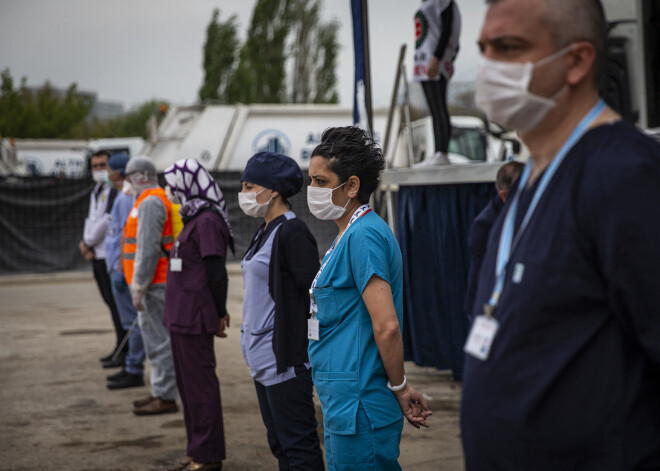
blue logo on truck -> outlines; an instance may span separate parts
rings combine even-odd
[[[269,129],[261,132],[254,139],[252,146],[253,153],[262,152],[272,152],[286,155],[290,155],[291,149],[291,143],[288,137],[280,131],[273,129]]]

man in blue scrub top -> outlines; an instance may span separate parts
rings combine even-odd
[[[467,470],[590,470],[609,471],[660,469],[660,210],[660,145],[626,123],[598,98],[597,83],[604,60],[607,26],[599,0],[498,0],[490,2],[479,41],[484,58],[477,80],[477,102],[491,119],[518,132],[533,156],[494,225],[484,259],[472,315],[476,317],[466,348],[461,425]]]

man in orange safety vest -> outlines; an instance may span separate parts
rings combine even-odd
[[[137,157],[130,160],[126,168],[126,178],[135,190],[136,200],[124,227],[123,263],[126,280],[131,288],[133,303],[138,312],[138,319],[148,360],[151,366],[151,392],[148,397],[134,402],[134,414],[139,415],[152,415],[177,411],[176,399],[178,395],[168,330],[163,326],[163,315],[169,251],[173,243],[171,212],[171,205],[164,190],[158,186],[157,173],[152,161],[144,157]]]

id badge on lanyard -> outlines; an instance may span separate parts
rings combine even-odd
[[[514,228],[520,195],[528,180],[531,172],[531,160],[527,163],[518,183],[518,190],[511,201],[502,228],[498,249],[495,271],[495,285],[489,301],[484,307],[484,314],[477,317],[473,323],[464,348],[465,352],[478,359],[483,361],[487,360],[496,334],[499,328],[499,324],[493,316],[493,312],[497,308],[500,296],[503,291],[507,266],[513,251],[520,240],[547,186],[568,153],[576,143],[588,129],[605,107],[605,102],[601,99],[584,117],[576,127],[549,164],[540,181],[518,230],[514,235]],[[519,283],[524,269],[523,264],[519,264],[514,268],[513,283]]]
[[[177,240],[174,245],[175,249],[175,251],[174,258],[173,256],[170,260],[170,271],[173,272],[181,272],[182,270],[182,259],[178,257],[178,255],[179,241]]]
[[[464,351],[469,354],[482,361],[488,358],[493,341],[499,328],[499,324],[495,318],[485,315],[481,315],[476,317],[471,328],[468,338],[464,347]]]

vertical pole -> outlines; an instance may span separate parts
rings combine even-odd
[[[405,64],[400,64],[401,75],[403,79],[404,89],[404,114],[406,126],[408,133],[407,145],[408,151],[408,167],[412,167],[414,160],[414,154],[412,138],[412,124],[410,108],[410,99],[408,83],[405,73]]]
[[[369,31],[368,24],[368,15],[367,0],[361,0],[362,8],[363,45],[364,49],[364,61],[365,93],[365,102],[367,113],[368,130],[372,136],[374,135],[373,128],[373,120],[372,99],[371,88],[370,65]]]
[[[402,43],[400,50],[399,58],[396,69],[394,86],[392,92],[386,127],[385,134],[382,146],[384,156],[386,156],[389,149],[389,143],[393,116],[396,105],[400,83],[401,77],[402,65],[405,57],[406,45]],[[388,168],[392,168],[392,161],[390,160],[385,162]]]

